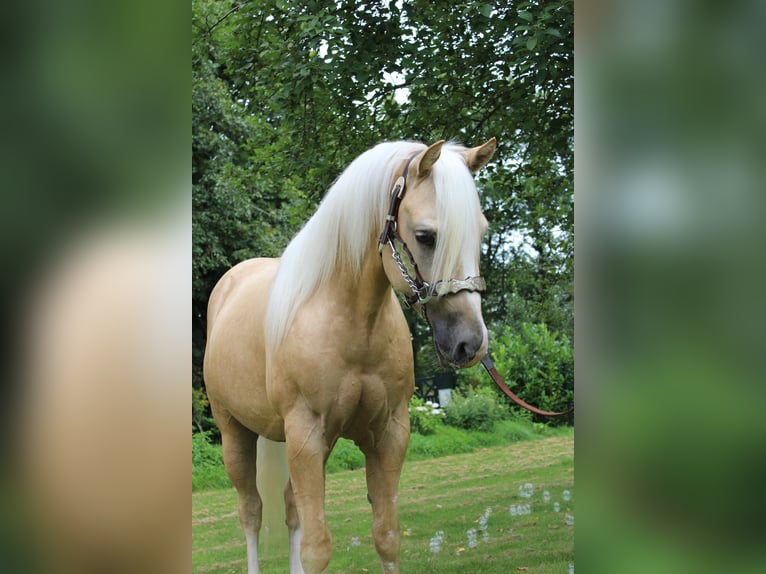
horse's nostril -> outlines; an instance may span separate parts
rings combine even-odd
[[[456,346],[454,356],[455,361],[460,364],[467,363],[475,356],[479,346],[472,341],[462,341]]]

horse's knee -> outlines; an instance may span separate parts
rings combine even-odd
[[[246,530],[260,531],[262,520],[262,501],[257,492],[253,495],[246,495],[240,494],[238,502],[238,511],[241,525]]]
[[[304,533],[301,543],[301,549],[300,556],[303,567],[306,574],[320,574],[325,572],[330,561],[332,550],[332,542],[330,533],[328,528],[324,525],[311,532]]]

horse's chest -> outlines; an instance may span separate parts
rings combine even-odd
[[[404,380],[377,375],[357,373],[355,377],[349,377],[339,384],[336,400],[327,413],[327,421],[329,427],[337,429],[338,434],[356,436],[361,429],[365,434],[372,431],[377,427],[385,424],[391,413],[404,397],[409,396],[407,389],[408,383]]]
[[[386,373],[366,373],[353,371],[348,373],[340,379],[335,396],[335,406],[345,414],[353,414],[359,411],[370,414],[382,408],[386,409],[390,402],[396,402],[406,391],[406,381]]]

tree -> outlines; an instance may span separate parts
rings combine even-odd
[[[258,0],[229,6],[209,0],[193,0],[193,93],[195,386],[201,384],[198,374],[204,341],[204,306],[214,282],[229,266],[251,255],[276,256],[310,215],[334,179],[361,152],[382,140],[411,139],[428,142],[451,137],[473,146],[494,136],[500,141],[496,159],[477,177],[490,227],[482,256],[482,270],[491,289],[485,298],[485,318],[490,325],[542,323],[573,338],[573,1],[496,2],[412,0],[404,3],[339,0],[330,5],[316,1]],[[430,365],[430,334],[423,322],[409,315],[419,365]]]

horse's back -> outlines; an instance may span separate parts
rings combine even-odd
[[[278,267],[278,259],[258,258],[241,262],[223,275],[212,291],[208,306],[207,339],[204,362],[204,376],[208,395],[214,414],[234,417],[243,425],[260,434],[273,435],[272,427],[277,426],[276,415],[268,405],[265,389],[264,317],[267,309],[270,288]],[[276,435],[268,438],[280,439],[281,429]]]
[[[207,331],[209,337],[218,315],[224,305],[236,305],[247,291],[263,292],[263,298],[267,298],[269,289],[277,269],[279,260],[272,258],[253,258],[241,262],[230,269],[220,278],[212,291],[208,302]]]

